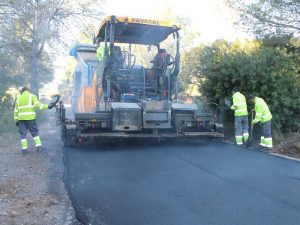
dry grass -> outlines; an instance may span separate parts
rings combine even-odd
[[[299,158],[300,160],[300,132],[290,132],[285,134],[281,134],[275,133],[274,136],[275,143],[274,151],[278,153],[286,155],[292,157]]]

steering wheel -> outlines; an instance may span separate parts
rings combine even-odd
[[[169,54],[168,53],[169,57],[169,61],[167,65],[167,67],[172,66],[170,69],[173,70],[175,66],[175,61],[174,57]]]

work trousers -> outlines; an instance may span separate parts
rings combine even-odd
[[[267,121],[263,123],[262,124],[262,134],[261,138],[260,145],[264,147],[271,148],[273,147],[272,140],[272,131],[271,120],[270,120],[268,121]]]
[[[245,143],[247,141],[249,137],[248,126],[248,116],[236,116],[235,119],[235,134],[236,142],[238,145],[242,145],[244,140]]]
[[[41,146],[41,140],[40,140],[38,128],[35,120],[22,120],[24,121],[19,121],[19,134],[20,132],[21,143],[22,149],[27,149],[28,146],[26,138],[27,132],[28,129],[34,139],[35,145],[37,147]]]

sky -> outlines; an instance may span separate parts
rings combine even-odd
[[[197,40],[204,43],[211,42],[217,39],[222,38],[231,41],[237,38],[243,38],[248,37],[244,33],[237,31],[233,25],[237,15],[225,5],[224,0],[151,0],[147,1],[139,0],[128,0],[124,1],[116,0],[107,0],[107,3],[103,6],[106,15],[112,15],[156,19],[161,19],[164,10],[169,6],[173,14],[191,18],[191,28],[201,34]]]

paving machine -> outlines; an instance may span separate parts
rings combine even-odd
[[[181,102],[178,98],[178,87],[177,76],[180,70],[180,42],[179,33],[180,27],[165,21],[124,17],[109,16],[104,19],[94,40],[94,44],[88,45],[76,45],[71,51],[71,55],[76,58],[77,64],[74,73],[74,82],[72,96],[72,118],[67,120],[65,110],[62,105],[60,115],[62,122],[62,131],[65,145],[73,145],[91,140],[95,141],[106,142],[110,140],[131,140],[135,141],[139,139],[151,140],[176,139],[188,139],[193,140],[223,138],[222,125],[216,121],[216,117],[211,113],[201,113],[196,104]]]

